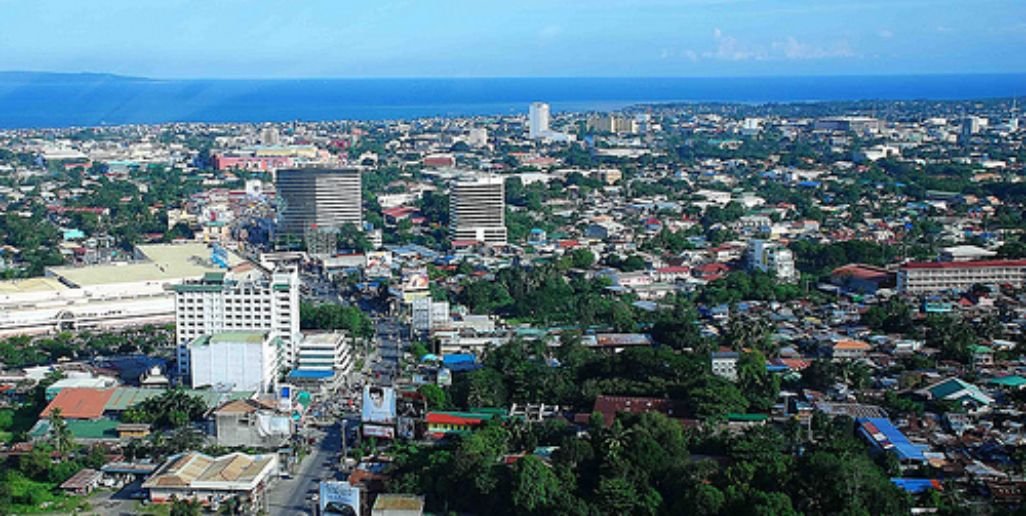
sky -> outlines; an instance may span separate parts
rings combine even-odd
[[[109,73],[158,78],[500,77],[652,77],[964,73],[1026,73],[1026,0],[285,0],[0,0],[0,70]]]

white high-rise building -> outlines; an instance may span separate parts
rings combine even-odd
[[[455,241],[475,241],[493,245],[505,245],[507,241],[507,230],[505,223],[504,179],[500,176],[485,175],[475,177],[471,176],[457,179],[451,184],[450,195],[450,236]]]
[[[535,102],[530,105],[529,112],[529,138],[536,139],[542,138],[547,135],[550,131],[549,125],[550,121],[550,107],[547,103]]]
[[[347,224],[352,224],[358,228],[363,226],[362,209],[362,170],[354,169],[300,168],[279,170],[276,179],[277,195],[281,203],[277,229],[283,234],[302,235],[311,230],[336,230]]]
[[[187,348],[192,366],[190,372],[191,386],[195,388],[206,387],[222,387],[232,391],[272,392],[282,362],[283,342],[274,332],[229,332],[199,337],[189,342]]]
[[[488,130],[484,128],[475,127],[468,130],[467,144],[473,147],[485,147],[488,143]]]
[[[296,369],[303,371],[322,371],[346,374],[351,370],[353,362],[353,351],[352,341],[345,332],[331,332],[305,335],[297,347]]]
[[[284,271],[271,273],[256,267],[246,271],[222,273],[207,273],[202,279],[186,282],[173,287],[175,294],[175,312],[178,371],[180,378],[189,378],[190,368],[190,356],[188,344],[199,337],[229,332],[275,332],[284,343],[283,361],[287,366],[293,363],[295,343],[300,339],[299,280],[296,271]]]
[[[760,271],[773,273],[780,281],[789,282],[798,279],[793,252],[779,243],[762,240],[753,240],[750,245],[748,259],[751,267]]]

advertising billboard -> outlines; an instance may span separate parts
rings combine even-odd
[[[356,516],[361,515],[360,506],[360,490],[347,482],[337,481],[320,482],[319,499],[321,514],[326,515],[333,515]]]
[[[408,292],[423,291],[429,289],[429,277],[427,271],[422,269],[411,271],[405,271],[403,275],[402,288],[404,292]]]
[[[392,264],[392,256],[391,252],[385,251],[379,252],[370,252],[366,253],[366,263],[365,272],[368,277],[385,277],[390,276]]]
[[[387,387],[364,385],[363,400],[361,416],[362,422],[367,423],[376,423],[393,424],[396,417],[396,405],[395,392],[392,387]]]
[[[395,439],[395,429],[391,426],[365,424],[363,427],[363,437],[368,438],[372,437],[386,439]]]
[[[400,417],[398,421],[398,434],[401,439],[415,439],[415,434],[416,424],[414,419],[409,417]]]

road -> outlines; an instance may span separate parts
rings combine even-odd
[[[341,448],[341,426],[336,423],[326,429],[325,435],[318,438],[311,453],[302,461],[293,479],[278,479],[268,491],[269,514],[277,516],[282,515],[310,514],[312,506],[309,495],[318,492],[320,482],[325,479],[337,479],[338,471],[338,458]]]

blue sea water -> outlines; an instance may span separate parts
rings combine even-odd
[[[1026,74],[719,78],[568,78],[241,80],[151,80],[102,75],[0,73],[0,128],[58,127],[181,122],[231,122],[406,119],[430,116],[480,115],[524,113],[531,101],[549,101],[554,111],[610,110],[637,103],[722,101],[746,103],[849,100],[976,99],[1026,95]]]

